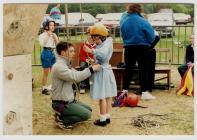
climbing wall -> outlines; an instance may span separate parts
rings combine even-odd
[[[4,16],[3,19],[3,40],[4,38],[3,47],[3,70],[4,74],[3,81],[4,79],[3,86],[3,134],[7,135],[8,134],[23,134],[25,135],[32,134],[32,81],[31,54],[33,49],[34,43],[37,38],[41,22],[46,11],[48,4],[4,4],[3,7]]]

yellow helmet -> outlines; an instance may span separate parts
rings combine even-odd
[[[108,36],[108,31],[106,27],[102,24],[96,24],[93,26],[92,27],[90,30],[90,34],[93,35],[98,35],[106,37]]]

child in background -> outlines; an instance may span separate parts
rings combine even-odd
[[[48,19],[44,22],[43,23],[43,27],[45,31],[41,34],[39,36],[39,42],[42,48],[41,59],[42,66],[43,70],[42,83],[42,94],[49,95],[50,95],[50,88],[47,87],[47,81],[49,73],[53,65],[56,61],[54,50],[59,41],[58,37],[57,36],[54,32],[55,28],[55,21],[50,19]]]
[[[80,45],[79,59],[80,61],[80,69],[81,71],[88,67],[91,64],[89,63],[93,63],[94,62],[94,58],[93,54],[85,52],[83,48],[84,46],[85,45],[91,49],[95,48],[96,46],[96,45],[93,41],[90,34],[90,31],[92,27],[90,27],[92,26],[88,27],[86,34],[87,32],[87,40],[83,43]],[[85,89],[88,88],[89,88],[89,78],[81,82],[79,86],[80,86],[80,94],[84,94],[85,93]]]
[[[190,37],[191,44],[187,46],[186,47],[185,62],[185,64],[182,64],[182,65],[178,67],[178,71],[181,77],[183,78],[184,75],[186,71],[187,71],[189,67],[194,65],[194,35],[193,33]],[[194,73],[192,69],[192,74]]]

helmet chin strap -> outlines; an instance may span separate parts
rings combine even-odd
[[[106,37],[100,37],[100,38],[103,43],[106,39]]]

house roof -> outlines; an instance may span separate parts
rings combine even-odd
[[[68,25],[71,26],[79,25],[81,22],[81,24],[84,23],[82,24],[91,23],[93,24],[97,21],[95,17],[88,13],[83,13],[77,12],[79,13],[68,13]],[[61,25],[65,25],[65,14],[62,14],[61,16],[61,20],[55,20],[55,22],[60,24]],[[45,14],[43,18],[43,21],[42,22],[46,20],[48,18],[49,18],[51,17],[47,14]],[[80,21],[81,18],[82,18],[84,19]],[[41,26],[42,28],[42,24],[41,22]]]

